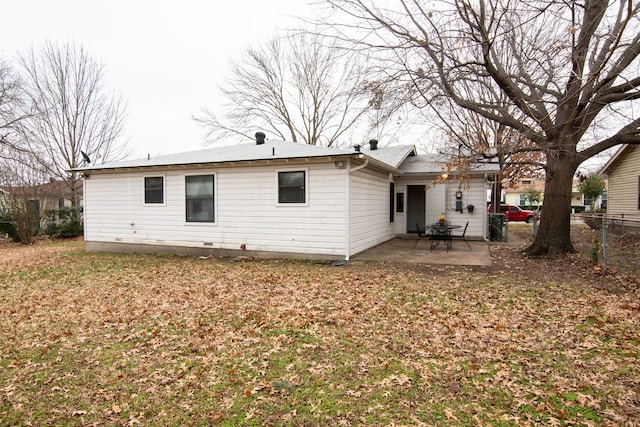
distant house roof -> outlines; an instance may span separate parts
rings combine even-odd
[[[537,178],[524,178],[519,181],[513,186],[502,189],[507,193],[521,193],[526,190],[533,189],[541,191],[544,191],[545,187],[545,180]],[[529,180],[529,183],[524,183]]]
[[[51,197],[57,197],[69,195],[72,192],[66,182],[58,180],[52,180],[46,183],[21,186],[5,186],[0,189],[3,192],[7,194],[11,194],[15,196],[36,195]],[[81,194],[83,189],[81,180],[77,182],[77,191]]]
[[[599,172],[599,174],[610,174],[612,170],[616,167],[617,163],[637,146],[629,144],[623,144],[602,168]]]
[[[109,170],[151,167],[161,167],[227,163],[254,161],[334,157],[363,155],[390,168],[396,169],[409,156],[415,154],[415,146],[390,146],[372,150],[364,148],[359,152],[352,150],[347,150],[274,140],[269,140],[262,144],[252,143],[217,147],[195,151],[165,155],[143,159],[114,162],[96,165],[90,165],[75,169],[76,171]]]

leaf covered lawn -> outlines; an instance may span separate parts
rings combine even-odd
[[[492,246],[496,266],[490,269],[375,263],[351,263],[341,267],[302,261],[268,260],[236,261],[232,259],[120,254],[85,253],[81,242],[50,243],[27,246],[0,244],[0,425],[467,425],[632,425],[640,419],[640,303],[637,283],[590,273],[588,263],[578,256],[562,261],[523,260],[515,248]]]

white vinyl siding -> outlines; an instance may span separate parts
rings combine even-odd
[[[394,229],[389,217],[389,175],[385,173],[376,173],[368,169],[364,169],[353,173],[351,177],[350,203],[351,209],[351,225],[350,229],[351,243],[351,256],[375,245],[386,241],[394,237]]]
[[[640,147],[631,147],[624,157],[618,162],[608,175],[607,204],[607,213],[612,214],[636,214],[640,213],[639,205],[640,189]]]
[[[487,219],[486,184],[483,176],[474,176],[469,179],[469,188],[464,188],[460,190],[463,194],[462,199],[463,213],[455,211],[455,194],[458,189],[457,182],[450,182],[435,184],[431,183],[435,176],[422,176],[420,177],[399,177],[396,182],[396,189],[412,185],[424,185],[428,187],[425,194],[426,201],[425,206],[425,225],[435,222],[440,214],[444,213],[446,217],[452,224],[464,227],[467,221],[469,221],[466,237],[481,239],[485,238]],[[412,224],[403,224],[404,231],[414,228]],[[468,205],[474,205],[474,210],[471,214],[467,208]],[[453,232],[457,234],[462,233],[462,229]]]
[[[473,177],[468,180],[469,188],[458,189],[457,183],[446,183],[446,218],[453,224],[464,227],[467,221],[469,221],[469,226],[466,233],[466,237],[472,237],[479,238],[485,236],[487,218],[486,185],[483,177]],[[462,212],[455,211],[455,194],[458,190],[462,192]],[[468,212],[467,205],[474,205],[474,210],[472,213]],[[452,231],[455,235],[462,233],[462,229]]]
[[[144,209],[144,186],[139,185],[144,175],[138,172],[100,174],[94,172],[86,182],[85,220],[87,241],[183,246],[241,250],[241,244],[248,250],[290,253],[335,255],[337,259],[343,257],[346,249],[347,217],[345,178],[346,169],[337,169],[332,162],[306,166],[308,187],[308,204],[296,206],[292,204],[283,207],[274,202],[277,198],[276,172],[283,169],[273,166],[236,167],[165,172],[165,206],[161,209]],[[216,223],[185,223],[185,176],[215,174],[215,187]],[[388,203],[384,203],[385,213]]]

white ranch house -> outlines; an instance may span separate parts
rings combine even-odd
[[[84,225],[86,246],[89,251],[149,252],[303,258],[310,259],[345,259],[374,246],[399,236],[416,231],[416,226],[434,222],[443,212],[451,222],[463,226],[469,221],[466,238],[485,239],[487,225],[487,181],[498,171],[495,165],[482,165],[469,173],[468,185],[460,187],[456,180],[433,185],[432,180],[441,174],[443,162],[432,155],[418,155],[414,146],[392,146],[377,148],[372,144],[361,149],[345,150],[280,141],[259,139],[256,143],[220,147],[139,160],[92,165],[78,169],[84,176]],[[466,208],[474,204],[473,213]]]

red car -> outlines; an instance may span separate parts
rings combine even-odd
[[[533,211],[528,210],[524,210],[517,206],[504,204],[500,204],[500,213],[504,213],[506,221],[523,221],[527,223],[531,222],[535,214]],[[491,204],[488,209],[489,213],[493,212]]]

